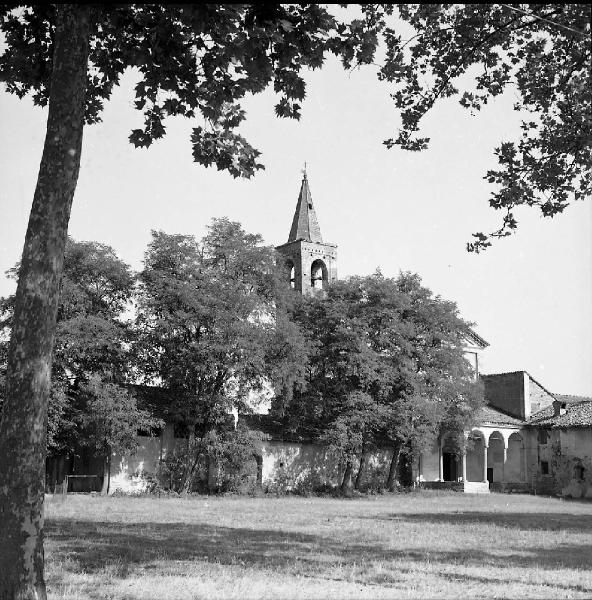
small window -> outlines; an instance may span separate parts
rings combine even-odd
[[[579,465],[574,468],[574,478],[577,480],[582,481],[584,478],[585,469],[583,466]]]
[[[541,461],[541,474],[544,475],[548,475],[549,473],[549,465],[548,461]]]
[[[541,445],[546,445],[548,442],[548,431],[543,429],[539,429],[538,432],[538,443]]]

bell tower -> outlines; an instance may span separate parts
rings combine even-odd
[[[307,175],[305,169],[293,220],[287,243],[277,246],[276,250],[283,256],[286,272],[286,276],[294,289],[306,295],[321,294],[326,287],[337,280],[337,245],[323,243],[320,229],[312,201]]]

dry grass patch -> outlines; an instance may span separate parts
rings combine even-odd
[[[592,505],[531,496],[441,494],[428,493],[388,496],[356,500],[289,498],[216,498],[166,499],[69,496],[63,502],[49,498],[47,504],[47,577],[51,598],[184,599],[211,598],[500,598],[575,598],[592,596]]]

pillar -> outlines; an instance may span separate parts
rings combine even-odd
[[[467,478],[467,474],[466,455],[466,450],[465,448],[462,452],[461,456],[462,466],[462,478],[463,482],[466,482]]]
[[[505,466],[507,459],[507,455],[508,447],[504,439],[503,459],[502,466],[502,475],[501,479],[503,483],[505,480]]]
[[[442,445],[442,441],[440,438],[438,446],[439,452],[439,481],[443,481],[443,458]]]
[[[487,479],[488,455],[488,445],[487,445],[484,440],[483,447],[483,481],[485,484],[488,480]]]

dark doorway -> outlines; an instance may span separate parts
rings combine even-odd
[[[488,466],[487,471],[487,480],[490,484],[491,483],[494,481],[493,471],[494,471],[493,467],[489,468]]]
[[[443,452],[443,477],[444,481],[457,481],[457,470],[456,455],[452,453]]]

